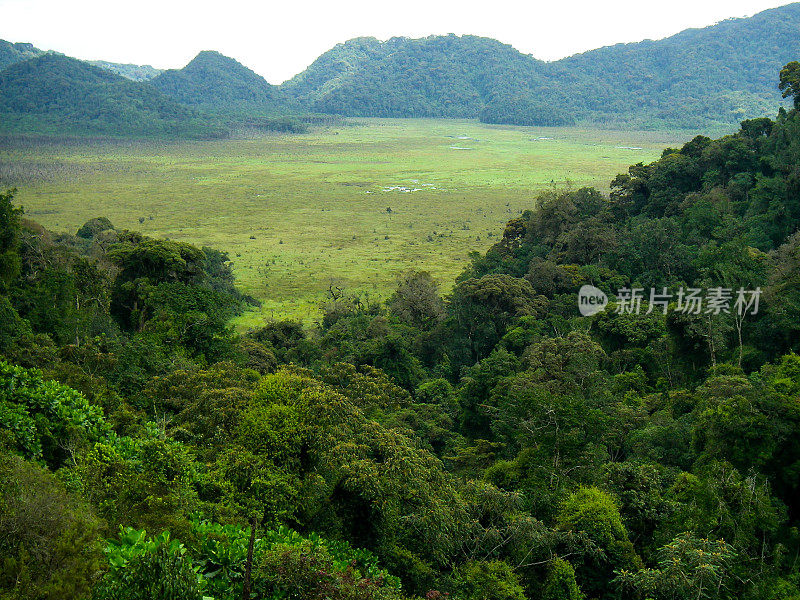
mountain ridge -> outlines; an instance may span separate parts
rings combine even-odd
[[[282,88],[297,95],[296,100],[309,110],[353,116],[451,116],[476,117],[487,122],[530,125],[555,125],[576,122],[617,122],[623,124],[696,124],[709,121],[731,123],[774,111],[781,102],[774,76],[783,65],[800,56],[800,2],[760,12],[751,17],[724,20],[708,27],[685,30],[663,39],[611,45],[550,62],[542,61],[490,38],[471,36],[432,36],[425,38],[392,38],[384,42],[362,37],[339,44],[319,57],[307,69],[283,84]],[[440,78],[441,86],[432,94],[426,84],[435,73],[420,68],[432,55],[436,61],[436,45],[455,46],[446,40],[479,40],[477,44],[495,43],[493,73],[489,73],[483,63],[472,74],[472,80]],[[442,96],[461,97],[471,96],[467,103],[454,108],[451,102],[442,102]],[[459,65],[470,63],[462,54],[451,54],[446,57]],[[349,69],[335,69],[349,58],[355,58]],[[367,44],[369,52],[354,52]],[[505,61],[497,59],[502,52],[507,56]],[[433,52],[417,52],[424,46]],[[330,68],[329,77],[320,71]]]
[[[0,129],[7,132],[31,131],[61,133],[135,135],[173,135],[193,137],[216,136],[218,132],[200,119],[199,113],[169,98],[147,83],[134,82],[83,61],[54,53],[47,53],[12,65],[0,71]]]
[[[148,81],[165,71],[154,67],[150,65],[141,65],[129,63],[116,63],[103,60],[89,60],[88,63],[94,66],[108,70],[127,79],[134,81]]]
[[[35,47],[32,43],[20,42],[15,43],[4,40],[0,40],[0,70],[19,62],[42,55],[45,52]]]
[[[725,20],[708,27],[684,30],[667,38],[611,45],[550,62],[539,60],[495,39],[471,35],[437,35],[420,38],[396,37],[381,41],[373,37],[358,37],[335,45],[291,79],[276,87],[238,61],[211,50],[201,51],[184,68],[162,71],[145,66],[90,61],[85,62],[139,81],[180,105],[243,121],[280,114],[318,113],[362,117],[431,117],[476,118],[487,123],[542,126],[579,125],[632,126],[646,128],[727,125],[774,112],[783,102],[776,85],[776,73],[787,63],[800,57],[800,2],[760,12],[751,17]],[[0,68],[50,55],[31,44],[0,42]]]
[[[151,79],[149,83],[163,93],[184,104],[218,109],[223,108],[240,110],[246,108],[262,108],[272,103],[275,90],[265,79],[237,61],[216,51],[206,50],[200,52],[182,69],[167,70]]]

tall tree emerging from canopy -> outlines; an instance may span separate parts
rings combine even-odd
[[[780,79],[779,88],[782,92],[784,99],[792,95],[795,108],[800,109],[800,62],[793,61],[784,66],[780,73]]]
[[[19,255],[17,251],[19,243],[19,232],[20,228],[19,219],[22,210],[14,207],[12,200],[15,190],[8,190],[0,193],[0,293],[6,292],[8,285],[19,274],[20,264]]]

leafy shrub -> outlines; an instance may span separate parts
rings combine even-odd
[[[584,597],[577,584],[575,577],[575,571],[570,563],[559,558],[555,558],[550,565],[542,592],[542,600],[582,600]]]
[[[169,533],[165,532],[153,538],[148,538],[145,531],[137,531],[131,528],[121,530],[118,541],[111,541],[106,550],[108,557],[109,568],[103,580],[94,590],[93,600],[203,600],[204,581],[186,553],[186,548],[179,542],[170,539]]]
[[[258,567],[256,587],[267,598],[282,598],[304,600],[384,600],[401,598],[398,581],[380,572],[371,574],[357,558],[348,558],[336,549],[330,549],[309,539],[298,544],[278,544],[264,554]]]
[[[111,432],[99,407],[91,405],[82,394],[68,387],[52,381],[45,382],[39,370],[13,366],[0,360],[0,427],[11,432],[12,448],[28,459],[43,459],[52,467],[60,466],[66,457],[83,443],[100,440]]]
[[[454,574],[454,584],[459,593],[457,597],[466,600],[525,600],[525,596],[517,576],[508,564],[502,561],[496,560],[492,561],[469,561]]]
[[[98,541],[99,523],[87,507],[68,495],[58,481],[47,471],[16,456],[0,452],[0,598],[20,600],[85,600],[99,571],[101,554]]]

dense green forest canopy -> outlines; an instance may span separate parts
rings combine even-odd
[[[165,71],[152,79],[151,83],[165,94],[185,104],[205,106],[213,108],[226,107],[230,109],[262,109],[271,103],[275,94],[273,87],[260,76],[236,61],[217,52],[205,51],[200,53],[182,69]]]
[[[488,38],[448,35],[417,39],[393,38],[383,43],[373,38],[359,38],[339,45],[315,61],[307,70],[285,84],[284,89],[304,100],[316,111],[363,116],[396,117],[477,117],[492,95],[513,95],[533,84],[546,85],[546,64],[521,54],[510,46]]]
[[[16,43],[0,40],[0,70],[13,64],[49,53],[35,47],[29,43]],[[144,81],[152,78],[163,71],[148,65],[123,64],[100,60],[88,61],[93,65],[113,72],[133,81]]]
[[[0,40],[0,70],[15,63],[30,59],[43,54],[43,52],[29,43],[12,43],[4,40]]]
[[[255,301],[237,291],[226,253],[116,229],[106,218],[93,219],[74,234],[45,231],[13,203],[13,190],[0,194],[0,448],[0,597],[20,599],[444,599],[788,599],[800,597],[800,401],[800,111],[782,109],[775,119],[745,120],[737,133],[715,140],[701,136],[615,178],[609,197],[591,188],[551,190],[532,201],[531,210],[510,221],[496,246],[474,259],[447,297],[425,271],[406,273],[390,300],[380,304],[333,288],[316,327],[281,320],[241,335],[230,329],[229,318]],[[620,310],[623,288],[761,289],[759,311],[681,311],[677,304],[638,313]],[[590,283],[612,299],[606,310],[585,318],[578,313],[577,290]],[[781,88],[797,100],[797,62],[781,70]]]
[[[147,83],[134,82],[108,71],[79,60],[56,54],[44,54],[35,58],[13,64],[0,72],[0,113],[2,117],[1,128],[5,131],[48,131],[59,134],[80,133],[86,134],[145,135],[202,137],[219,135],[219,130],[204,121],[196,111],[173,100]]]
[[[164,71],[148,65],[124,64],[111,62],[102,60],[93,60],[88,62],[93,65],[108,70],[133,81],[146,81],[152,79]]]
[[[0,72],[0,133],[39,133],[62,136],[67,135],[178,138],[219,138],[242,126],[265,130],[303,132],[307,127],[299,118],[275,115],[269,107],[271,88],[264,80],[232,60],[215,53],[203,53],[183,71],[167,71],[150,82],[132,80],[115,73],[111,67],[101,68],[79,60],[52,53],[45,53],[35,58],[15,63]],[[229,65],[238,65],[238,72]]]
[[[524,125],[556,125],[599,122],[648,126],[689,126],[704,123],[737,123],[744,118],[760,116],[775,109],[780,99],[774,84],[774,72],[800,53],[800,4],[792,4],[744,19],[731,19],[707,28],[688,30],[662,40],[610,46],[549,63],[537,60],[497,41],[473,36],[433,36],[421,39],[393,38],[382,43],[373,38],[359,38],[340,44],[316,60],[308,69],[281,87],[313,110],[356,116],[401,117],[455,116],[479,118],[485,122]]]

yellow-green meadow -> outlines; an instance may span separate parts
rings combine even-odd
[[[485,251],[497,238],[508,220],[531,206],[538,191],[550,187],[594,185],[606,191],[613,176],[635,163],[656,160],[663,148],[687,141],[693,132],[653,132],[488,126],[473,121],[357,119],[302,135],[255,135],[217,141],[85,141],[7,143],[0,147],[0,184],[18,185],[17,199],[29,216],[52,230],[72,232],[91,217],[107,216],[117,228],[135,229],[149,235],[218,248],[229,252],[240,287],[264,302],[261,311],[252,311],[239,318],[239,326],[255,325],[264,318],[288,316],[312,321],[331,282],[350,291],[385,298],[401,272],[418,267],[431,272],[446,290],[465,265],[470,251]]]

